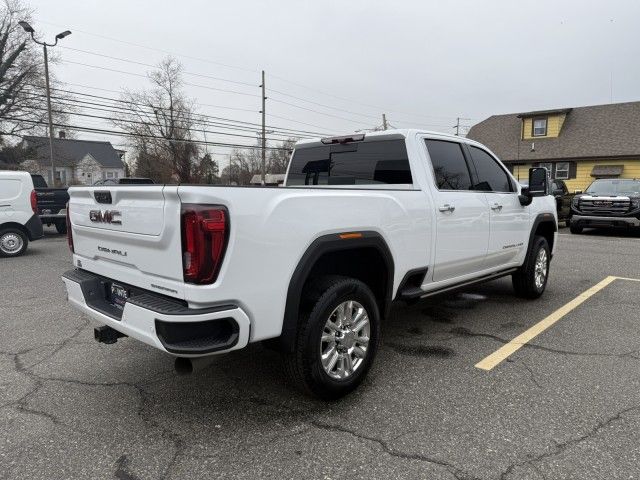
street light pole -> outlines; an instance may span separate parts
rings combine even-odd
[[[25,21],[20,21],[19,24],[27,33],[30,33],[32,39],[35,43],[43,46],[44,54],[45,79],[48,114],[49,143],[50,149],[51,177],[53,186],[55,186],[56,178],[54,160],[54,150],[53,145],[54,137],[52,113],[50,89],[50,83],[48,65],[48,51],[47,47],[53,47],[57,45],[58,40],[62,39],[71,34],[71,31],[67,30],[56,35],[54,43],[50,44],[36,40],[35,35],[35,30]]]
[[[46,42],[43,46],[44,52],[45,77],[46,89],[47,104],[48,110],[48,120],[49,136],[50,158],[52,177],[52,181],[51,186],[56,187],[56,179],[54,161],[54,155],[53,140],[54,136],[53,125],[51,101],[50,88],[50,84],[48,66],[48,58],[47,45]]]

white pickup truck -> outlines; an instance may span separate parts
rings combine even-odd
[[[530,298],[540,297],[545,288],[557,234],[555,199],[547,194],[547,170],[531,168],[529,187],[521,187],[501,162],[481,144],[459,137],[414,130],[395,130],[368,134],[303,141],[295,146],[283,188],[194,185],[133,185],[70,188],[68,237],[75,268],[63,274],[69,301],[100,326],[94,331],[97,339],[108,344],[128,335],[176,357],[176,370],[183,373],[203,364],[213,354],[244,348],[249,343],[263,341],[283,352],[288,373],[303,389],[325,399],[337,398],[356,388],[372,365],[380,339],[380,326],[394,300],[409,301],[511,274],[516,294]]]

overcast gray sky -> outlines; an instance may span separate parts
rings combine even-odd
[[[143,77],[68,63],[76,62],[139,74],[149,71],[148,67],[69,50],[73,48],[154,65],[168,52],[173,52],[188,72],[253,84],[248,86],[186,74],[185,81],[211,88],[188,86],[186,91],[197,103],[229,107],[199,107],[200,113],[259,123],[259,71],[264,68],[267,73],[267,87],[299,98],[291,98],[275,92],[268,92],[267,123],[279,126],[323,132],[348,132],[381,124],[380,115],[385,111],[391,124],[398,127],[414,126],[451,133],[458,116],[465,118],[462,123],[469,126],[492,114],[560,107],[640,100],[640,1],[531,0],[383,1],[297,1],[111,0],[30,0],[35,11],[35,28],[49,38],[68,27],[74,34],[60,42],[61,63],[54,67],[58,77],[80,91],[116,97],[116,93],[86,87],[114,90],[145,87]],[[228,137],[207,136],[208,141],[229,141]],[[255,96],[223,92],[212,88],[247,93]],[[86,123],[99,127],[101,121],[93,120]]]

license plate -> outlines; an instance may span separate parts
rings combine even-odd
[[[110,288],[111,294],[111,302],[116,306],[120,308],[124,308],[125,303],[129,297],[129,290],[122,286],[114,283],[112,283]]]

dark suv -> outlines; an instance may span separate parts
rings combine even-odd
[[[570,233],[579,234],[586,227],[640,227],[640,180],[634,179],[597,179],[589,186],[584,193],[575,196],[571,204],[572,216],[570,224]]]

